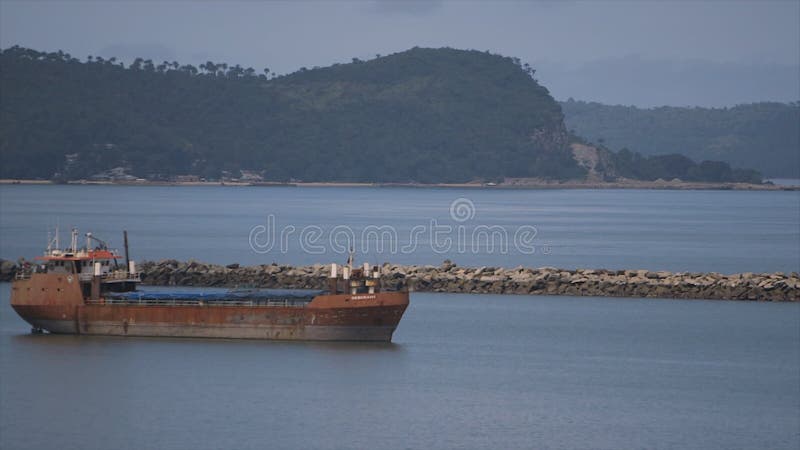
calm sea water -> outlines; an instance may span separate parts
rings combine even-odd
[[[10,259],[38,255],[46,245],[47,231],[60,224],[62,245],[68,242],[69,227],[75,226],[109,241],[112,246],[122,248],[121,229],[129,230],[132,255],[136,260],[170,258],[245,264],[343,262],[350,245],[372,262],[440,264],[446,257],[461,265],[531,266],[733,272],[800,271],[800,192],[581,190],[511,190],[370,188],[45,186],[1,186],[0,191],[0,257]],[[514,246],[514,237],[520,230],[536,232],[525,246]],[[272,250],[265,253],[268,233],[257,233],[268,228],[275,230]],[[487,230],[497,230],[488,246]]]
[[[775,184],[781,186],[800,186],[800,179],[792,178],[777,178],[775,179],[771,179],[767,180],[770,181]]]
[[[322,449],[469,448],[619,449],[797,449],[800,442],[800,305],[675,300],[415,294],[391,345],[297,343],[30,335],[8,306],[8,285],[3,283],[0,338],[0,448],[118,449],[318,448]]]
[[[516,296],[415,294],[392,344],[312,343],[33,335],[8,305],[9,283],[0,283],[0,448],[18,449],[348,448],[739,449],[796,449],[800,444],[800,305],[737,302]],[[435,264],[446,257],[465,265],[530,265],[705,270],[724,272],[799,270],[800,194],[789,192],[528,191],[385,189],[214,188],[0,186],[0,257],[31,256],[42,249],[47,224],[75,225],[120,244],[119,229],[128,228],[136,259],[170,257],[241,263],[330,261],[340,256],[333,250],[321,255],[304,254],[297,241],[285,252],[255,253],[248,242],[249,231],[274,213],[278,225],[334,227],[390,224],[407,231],[433,218],[456,228],[495,224],[512,231],[526,224],[537,228],[536,254],[490,252],[484,244],[477,251],[438,253],[422,242],[413,254],[372,254],[374,259]],[[450,205],[460,197],[472,201],[475,215],[450,216]]]

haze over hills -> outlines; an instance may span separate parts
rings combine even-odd
[[[612,105],[632,105],[642,108],[655,108],[663,106],[724,108],[742,104],[766,102],[786,103],[800,100],[800,66],[793,64],[757,61],[723,62],[695,59],[661,59],[649,58],[638,55],[630,55],[625,57],[605,58],[579,64],[567,64],[548,61],[534,61],[540,81],[546,85],[556,99],[565,100],[569,98]]]
[[[598,178],[679,179],[701,181],[760,181],[760,176],[752,171],[734,170],[725,163],[697,163],[679,154],[645,157],[627,152],[618,154],[584,145],[579,159],[573,144],[584,141],[567,133],[560,106],[534,78],[534,70],[517,59],[471,50],[417,48],[376,59],[302,70],[279,78],[252,68],[209,62],[196,66],[138,60],[127,67],[111,58],[93,58],[84,63],[62,52],[45,53],[13,46],[0,54],[0,178],[41,178],[80,179],[115,170],[115,176],[168,179],[177,175],[194,175],[212,179],[247,172],[271,181],[459,182],[513,178],[580,179],[588,175]]]
[[[800,103],[780,103],[768,102],[739,105],[731,108],[698,108],[662,107],[646,109],[631,106],[611,105],[570,100],[561,103],[567,127],[582,136],[616,150],[627,148],[645,155],[680,153],[697,161],[708,160],[718,160],[727,162],[734,166],[754,168],[771,177],[800,178]]]

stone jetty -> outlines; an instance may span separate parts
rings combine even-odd
[[[438,266],[426,265],[398,265],[384,264],[381,268],[381,284],[391,289],[405,289],[424,292],[589,296],[678,298],[683,299],[720,299],[762,301],[800,301],[800,273],[743,273],[727,275],[715,273],[668,272],[662,271],[585,269],[568,270],[548,267],[535,268],[461,267],[449,261]],[[142,262],[139,266],[143,282],[150,285],[316,289],[325,289],[330,265],[293,266],[273,264],[242,267],[238,264],[218,265],[192,261],[161,260],[157,262]],[[16,271],[16,264],[0,259],[0,281],[10,281]]]
[[[538,268],[460,267],[448,260],[439,266],[399,265],[384,264],[381,268],[381,284],[391,289],[408,288],[415,291],[427,292],[592,296],[677,298],[686,299],[721,299],[763,301],[800,301],[800,275],[796,273],[744,273],[729,275],[713,273],[666,272],[662,271],[585,269],[569,270],[546,267]],[[275,264],[252,266],[206,264],[194,261],[163,260],[158,262],[144,262],[140,266],[144,283],[155,285],[324,289],[330,269],[329,265],[292,266]]]

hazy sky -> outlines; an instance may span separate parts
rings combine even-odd
[[[413,46],[469,48],[516,56],[538,68],[538,78],[560,99],[571,97],[616,103],[655,104],[724,104],[760,100],[797,100],[800,96],[800,0],[768,1],[680,1],[676,2],[626,1],[498,2],[458,1],[345,1],[245,2],[143,1],[125,2],[29,1],[23,2],[0,0],[0,46],[5,48],[16,44],[40,50],[64,50],[80,58],[93,55],[177,60],[184,63],[227,62],[285,73],[304,67],[321,66],[405,50]],[[636,80],[639,63],[656,72],[667,71],[677,74],[671,88],[641,80],[630,93],[625,86]],[[722,75],[731,87],[717,88],[718,94],[704,93]]]

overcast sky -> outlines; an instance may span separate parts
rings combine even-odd
[[[344,1],[248,2],[136,1],[132,2],[18,1],[0,0],[0,47],[19,45],[45,51],[62,49],[82,59],[89,55],[165,59],[194,64],[210,60],[287,73],[302,67],[320,66],[404,50],[416,46],[479,49],[521,58],[538,69],[537,77],[558,99],[573,98],[649,106],[663,104],[725,105],[758,100],[794,101],[800,99],[800,0],[766,1],[680,1],[676,2],[624,1],[496,2],[442,1]]]

